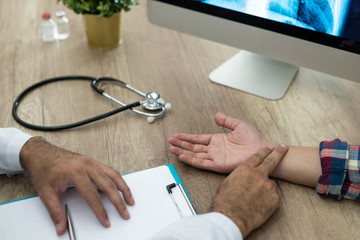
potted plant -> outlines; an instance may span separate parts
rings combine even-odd
[[[129,11],[131,6],[139,3],[135,0],[56,0],[62,3],[77,14],[82,14],[89,45],[95,48],[102,49],[109,49],[118,46],[121,42],[121,11]]]

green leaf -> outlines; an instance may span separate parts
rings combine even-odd
[[[62,2],[64,5],[78,14],[95,14],[106,17],[111,17],[114,13],[119,12],[123,10],[125,11],[129,11],[133,5],[138,5],[138,2],[135,0],[57,0],[57,2]]]

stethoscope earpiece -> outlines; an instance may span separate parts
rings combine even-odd
[[[155,117],[147,117],[147,122],[150,123],[154,122],[155,121]]]
[[[159,117],[163,116],[167,110],[168,111],[171,107],[171,104],[170,103],[166,103],[162,110],[163,114],[161,116],[157,116]],[[157,117],[152,116],[148,116],[147,118],[147,122],[150,123],[154,122],[156,118]]]

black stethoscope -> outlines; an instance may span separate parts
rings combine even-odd
[[[26,127],[34,130],[51,131],[63,130],[73,128],[106,118],[123,111],[129,109],[136,113],[146,116],[149,123],[153,122],[157,118],[164,116],[167,110],[171,109],[171,104],[164,101],[157,92],[152,92],[145,94],[120,80],[109,77],[96,78],[87,76],[63,76],[48,79],[35,84],[24,90],[16,99],[13,105],[12,114],[15,120],[20,124]],[[100,115],[74,123],[57,126],[40,126],[28,123],[22,120],[17,114],[17,110],[23,98],[31,92],[36,89],[47,84],[60,81],[68,81],[71,80],[80,80],[91,81],[92,88],[98,93],[122,106],[122,107]],[[126,104],[113,97],[100,88],[105,83],[112,83],[128,89],[144,97],[144,99],[140,101],[129,104]],[[157,111],[156,113],[147,113],[133,108],[140,106],[141,104],[146,110]]]

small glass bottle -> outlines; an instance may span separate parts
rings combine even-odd
[[[45,42],[49,42],[56,41],[57,39],[57,26],[54,20],[51,19],[51,14],[49,13],[44,13],[42,16],[42,36],[42,40]]]
[[[58,33],[57,34],[58,39],[63,40],[63,39],[67,39],[70,35],[69,22],[68,18],[65,16],[65,12],[63,11],[57,11],[56,14],[56,20]]]

